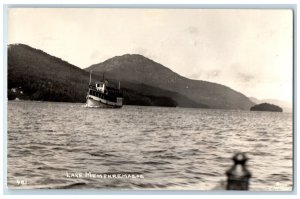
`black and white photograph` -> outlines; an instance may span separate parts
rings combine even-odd
[[[22,7],[14,6],[7,9],[7,138],[7,188],[13,190],[53,189],[108,190],[156,190],[239,191],[289,192],[294,190],[293,150],[294,126],[293,120],[294,32],[294,9],[283,8],[202,8],[158,7],[153,8],[117,7]]]

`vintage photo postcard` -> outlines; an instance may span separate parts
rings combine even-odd
[[[292,191],[294,186],[293,169],[293,44],[294,40],[293,9],[261,9],[147,8],[76,8],[8,7],[7,12],[7,96],[7,189],[53,189],[148,190],[249,191]]]

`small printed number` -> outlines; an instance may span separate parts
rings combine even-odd
[[[27,184],[27,180],[25,179],[19,180],[18,178],[17,183],[19,185],[26,185]]]

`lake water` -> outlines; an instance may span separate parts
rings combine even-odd
[[[100,109],[84,108],[83,104],[21,101],[8,101],[8,140],[7,179],[9,188],[64,188],[135,189],[208,190],[215,190],[222,189],[226,177],[225,173],[232,165],[231,157],[237,152],[246,152],[249,159],[247,165],[252,174],[250,182],[250,190],[271,191],[292,189],[293,142],[292,123],[292,113],[257,112],[243,111],[182,108],[174,108],[126,106],[120,109]],[[123,175],[123,178],[104,178],[105,174]]]

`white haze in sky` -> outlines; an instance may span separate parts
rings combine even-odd
[[[168,67],[181,75],[189,78],[219,83],[230,87],[250,97],[255,97],[259,99],[277,99],[292,102],[293,36],[293,14],[291,10],[235,9],[123,9],[63,8],[10,8],[8,19],[8,43],[23,43],[47,52],[81,68],[85,68],[93,64],[99,63],[117,55],[130,54],[141,54]]]

